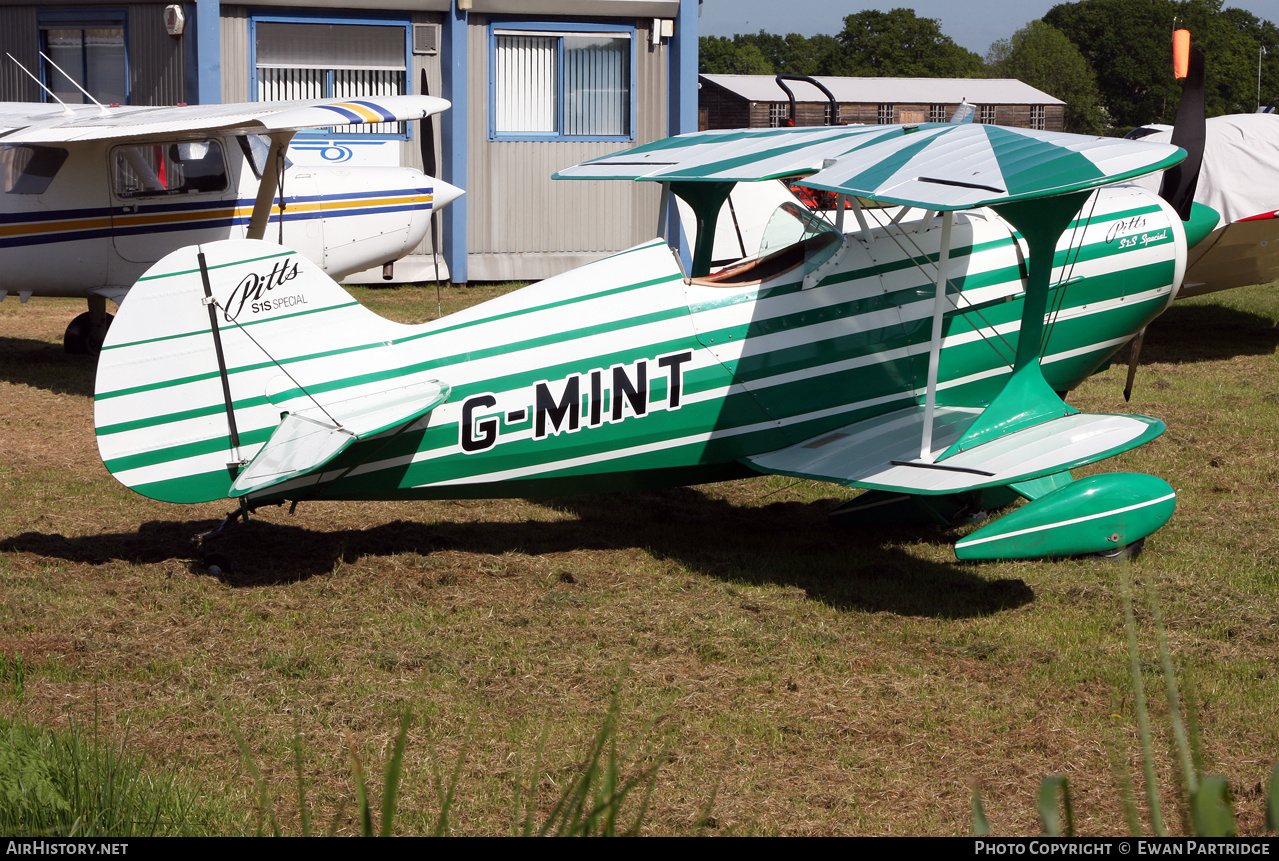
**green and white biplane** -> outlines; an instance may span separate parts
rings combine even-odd
[[[641,146],[563,170],[558,179],[654,181],[692,207],[697,228],[690,268],[665,240],[652,241],[429,324],[399,325],[367,311],[306,259],[283,247],[246,239],[215,242],[169,254],[138,282],[110,331],[98,367],[95,420],[101,457],[120,482],[154,499],[191,503],[236,497],[242,512],[281,501],[541,496],[683,485],[775,472],[869,489],[838,511],[840,518],[872,522],[930,519],[953,522],[968,510],[1028,502],[957,542],[960,558],[1036,557],[1121,551],[1139,543],[1173,514],[1175,491],[1158,477],[1119,473],[1072,480],[1071,471],[1142,445],[1165,430],[1154,417],[1079,413],[1061,399],[1170,304],[1183,277],[1188,248],[1217,222],[1213,212],[1184,224],[1170,205],[1149,191],[1116,183],[1177,164],[1185,153],[1175,146],[976,125],[927,124],[916,126],[824,127],[695,133]],[[786,200],[768,217],[734,204],[733,186],[781,178],[840,195],[831,223]],[[763,229],[740,232],[738,260],[715,260],[720,212]]]

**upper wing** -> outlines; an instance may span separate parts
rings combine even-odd
[[[220,105],[193,105],[170,107],[129,107],[109,108],[105,114],[94,106],[76,106],[68,116],[58,106],[0,103],[0,131],[2,142],[50,144],[129,137],[166,136],[189,131],[226,131],[240,133],[253,133],[412,120],[420,119],[447,109],[451,104],[442,98],[420,95],[403,95],[342,100],[335,99],[280,102],[256,102]]]
[[[629,179],[668,182],[720,182],[751,181],[803,175],[798,185],[933,210],[953,210],[1086,190],[1170,167],[1185,158],[1185,150],[1171,145],[976,124],[936,124],[821,127],[702,132],[684,135],[594,159],[555,174],[558,179]]]

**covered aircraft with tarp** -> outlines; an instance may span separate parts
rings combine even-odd
[[[1212,234],[1191,251],[1182,297],[1279,280],[1279,115],[1270,113],[1224,115],[1207,119],[1202,168],[1194,200],[1215,209],[1221,217]],[[1170,126],[1143,126],[1130,135],[1146,141],[1165,142],[1172,138]],[[1146,184],[1154,188],[1157,184],[1147,179]]]

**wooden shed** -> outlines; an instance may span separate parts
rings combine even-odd
[[[839,122],[863,124],[946,122],[962,101],[976,107],[975,122],[1060,131],[1064,128],[1064,102],[1015,79],[849,77],[815,77],[831,92],[839,106]],[[790,108],[788,96],[772,76],[704,74],[698,76],[699,129],[778,127],[787,124]],[[832,122],[829,100],[818,88],[801,81],[786,81],[796,99],[796,125],[822,125]]]

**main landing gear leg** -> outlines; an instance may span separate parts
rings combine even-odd
[[[64,350],[67,354],[96,356],[100,351],[113,317],[106,312],[106,297],[91,295],[88,299],[88,311],[77,316],[68,326],[64,334]]]

